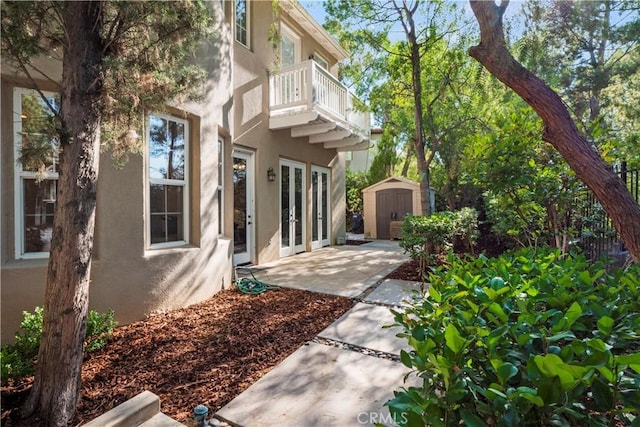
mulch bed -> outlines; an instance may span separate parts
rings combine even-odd
[[[419,270],[419,262],[415,260],[411,260],[406,262],[385,277],[385,278],[390,279],[402,280],[422,282],[423,280],[422,276]]]
[[[352,307],[355,301],[347,298],[291,289],[278,289],[258,295],[246,295],[234,290],[224,290],[205,302],[179,310],[152,316],[145,320],[117,328],[112,339],[105,348],[86,355],[83,367],[81,396],[73,426],[85,423],[145,390],[150,390],[160,397],[163,412],[182,423],[190,420],[193,408],[198,404],[207,405],[212,413],[217,411]],[[2,387],[2,426],[18,426],[18,409],[25,399],[30,388],[32,379],[28,379],[22,383]]]
[[[372,242],[369,240],[357,240],[347,239],[345,243],[346,245],[350,245],[357,246]]]
[[[152,316],[144,320],[117,328],[111,341],[102,349],[86,355],[83,366],[81,395],[73,425],[79,425],[89,421],[145,390],[152,391],[160,397],[163,412],[182,423],[191,423],[191,412],[197,404],[206,404],[212,414],[221,408],[351,308],[355,302],[347,298],[285,288],[256,295],[246,295],[234,290],[224,290],[207,301],[183,309]],[[20,426],[19,409],[28,395],[33,379],[28,377],[23,382],[1,386],[2,426]],[[408,261],[385,278],[415,281],[422,281],[417,261]],[[346,240],[347,245],[359,245],[371,242],[366,240]]]

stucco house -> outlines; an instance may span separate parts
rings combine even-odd
[[[151,113],[147,119],[143,155],[132,155],[122,170],[114,168],[108,153],[101,157],[90,303],[98,311],[114,308],[118,322],[127,323],[154,313],[181,307],[204,300],[231,284],[233,266],[246,263],[260,264],[334,244],[345,237],[345,152],[368,148],[369,114],[353,109],[353,96],[337,79],[337,65],[348,53],[294,0],[279,0],[277,14],[273,13],[271,1],[210,1],[209,5],[220,24],[216,36],[197,56],[209,73],[204,102],[172,105],[168,113]],[[43,304],[46,269],[56,193],[56,159],[52,157],[43,175],[18,161],[21,146],[37,123],[37,114],[45,114],[41,101],[25,77],[3,65],[1,79],[1,259],[1,303],[2,343],[11,341],[24,311]],[[60,79],[60,63],[43,57],[39,67]],[[281,35],[280,49],[274,49],[268,39],[273,24]],[[41,84],[55,103],[55,85]]]

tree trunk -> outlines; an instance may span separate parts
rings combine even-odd
[[[96,193],[100,147],[100,128],[102,108],[102,42],[100,38],[102,2],[66,2],[64,10],[64,19],[67,41],[64,52],[60,115],[62,152],[60,162],[57,202],[53,227],[53,235],[47,277],[44,311],[44,321],[34,385],[22,414],[41,425],[56,426],[68,426],[74,415],[79,394],[87,312],[95,217]]]
[[[407,178],[412,156],[415,149],[415,145],[414,145],[413,141],[409,143],[407,143],[406,152],[406,156],[403,162],[403,168],[402,166],[401,176]]]
[[[513,90],[529,104],[542,119],[545,127],[543,139],[554,146],[577,175],[593,192],[611,219],[634,260],[640,262],[640,206],[629,192],[623,182],[595,150],[593,146],[580,134],[566,107],[558,95],[541,80],[517,62],[508,51],[504,37],[502,18],[509,1],[503,0],[499,6],[493,2],[472,0],[470,4],[480,26],[481,37],[480,44],[469,49],[470,55],[484,65],[488,71]]]
[[[401,20],[405,35],[409,44],[412,70],[412,86],[414,102],[414,114],[415,124],[414,145],[420,179],[421,207],[423,215],[431,215],[430,201],[430,178],[429,163],[426,158],[425,142],[423,126],[423,103],[421,78],[420,47],[417,40],[414,18],[419,2],[415,2],[410,8],[405,1],[400,5],[394,1],[394,6],[401,17],[404,16],[405,20]]]

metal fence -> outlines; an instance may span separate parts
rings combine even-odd
[[[580,226],[580,245],[590,259],[596,260],[605,255],[614,255],[619,253],[625,251],[624,244],[614,227],[611,220],[606,213],[599,202],[590,190],[585,189],[582,206],[582,218]],[[630,192],[640,204],[640,169],[628,170],[625,163],[614,170],[626,184]]]

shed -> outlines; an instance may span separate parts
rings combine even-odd
[[[418,215],[422,214],[420,198],[420,184],[402,177],[391,177],[363,189],[364,219],[364,230],[366,236],[378,239],[388,239],[399,238],[399,224],[407,213]],[[433,209],[434,193],[431,189],[431,205]]]

